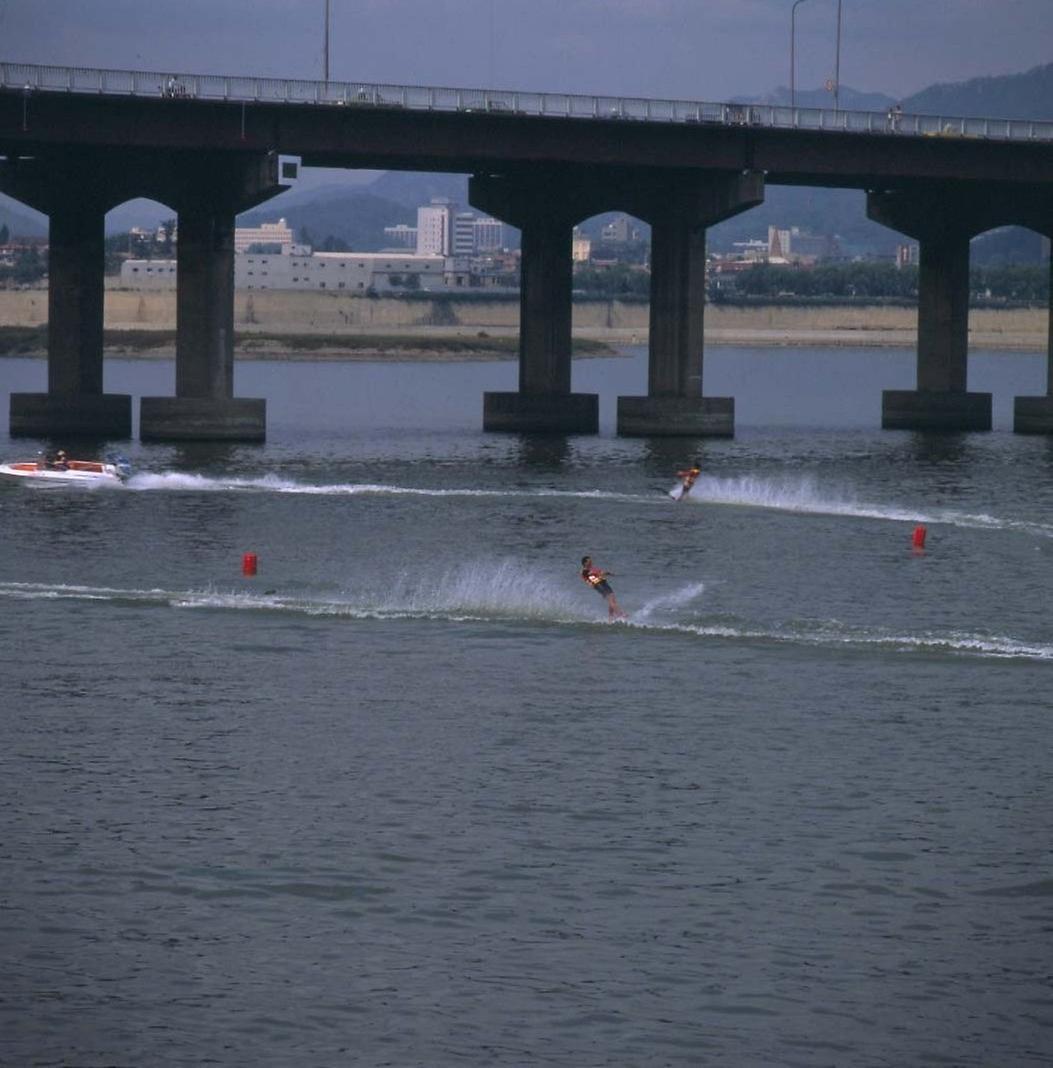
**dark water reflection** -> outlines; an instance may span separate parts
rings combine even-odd
[[[524,467],[546,470],[559,470],[571,457],[571,439],[564,435],[542,435],[520,434],[515,436],[515,445],[519,464]]]

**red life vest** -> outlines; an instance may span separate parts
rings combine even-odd
[[[582,569],[581,576],[584,581],[594,587],[598,585],[604,581],[604,574],[600,569],[594,567]]]

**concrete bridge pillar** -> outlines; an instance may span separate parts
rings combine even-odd
[[[622,396],[618,398],[617,430],[620,435],[675,436],[732,436],[734,431],[734,399],[702,396],[706,239],[705,228],[754,206],[763,201],[763,177],[754,173],[682,178],[675,184],[641,194],[631,210],[652,225],[648,395],[644,397]]]
[[[882,399],[882,428],[891,429],[938,430],[991,430],[991,393],[967,392],[969,276],[969,243],[972,236],[986,228],[981,220],[988,206],[981,191],[956,195],[950,191],[909,190],[868,194],[867,214],[876,221],[918,239],[920,246],[916,391],[885,390]]]
[[[48,383],[47,393],[12,393],[10,397],[10,430],[11,436],[123,438],[131,437],[131,396],[105,393],[103,386],[104,219],[111,202],[93,185],[100,180],[101,163],[76,159],[61,167],[48,167],[35,160],[0,166],[0,189],[49,216]]]
[[[528,176],[473,176],[468,187],[470,204],[522,230],[520,305],[519,392],[487,392],[484,396],[483,430],[500,431],[572,433],[596,433],[598,429],[598,395],[571,392],[571,233],[577,216],[572,197],[562,200],[560,184],[550,175],[532,173]]]
[[[234,397],[234,241],[235,215],[281,191],[273,157],[224,155],[181,161],[163,198],[178,211],[177,285],[176,395],[172,397],[142,397],[140,409],[140,437],[144,440],[220,440],[261,441],[265,439],[266,399]]]
[[[193,205],[180,210],[178,217],[177,280],[176,393],[174,397],[142,397],[140,411],[140,437],[144,440],[224,440],[261,441],[265,439],[266,399],[233,397],[234,359],[234,212],[228,208]]]
[[[1014,431],[1018,433],[1053,434],[1053,244],[1051,244],[1049,263],[1049,283],[1046,374],[1047,384],[1046,394],[1037,396],[1018,396],[1014,398]],[[1043,230],[1035,226],[1048,237],[1053,233],[1053,224]]]

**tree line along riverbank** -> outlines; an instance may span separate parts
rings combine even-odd
[[[429,354],[437,358],[513,358],[518,350],[519,302],[516,297],[482,299],[444,297],[433,299],[366,298],[314,291],[238,291],[235,301],[236,352],[245,357],[367,356]],[[915,307],[855,304],[792,306],[773,304],[743,306],[708,305],[705,314],[706,339],[711,345],[767,345],[915,347],[918,315]],[[170,355],[175,344],[176,308],[175,291],[137,291],[109,288],[105,297],[105,344],[108,351],[121,354]],[[572,312],[576,355],[598,354],[616,346],[647,343],[649,309],[646,301],[576,301]],[[1023,351],[1046,351],[1050,315],[1044,306],[1006,309],[976,308],[970,312],[970,346]],[[11,355],[43,354],[46,348],[47,290],[41,289],[0,290],[0,353]]]

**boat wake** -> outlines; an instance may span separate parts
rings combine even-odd
[[[1010,531],[1053,540],[1053,525],[948,509],[923,509],[858,501],[849,493],[836,493],[809,477],[778,479],[747,476],[732,478],[702,476],[678,508],[715,505],[751,507],[802,514],[952,526],[979,530]],[[486,488],[454,487],[426,488],[387,483],[360,482],[314,484],[268,474],[255,478],[213,478],[206,475],[166,472],[134,474],[125,486],[132,491],[219,492],[253,492],[312,496],[399,496],[413,498],[579,499],[662,507],[671,506],[665,493],[625,493],[600,490],[566,490],[543,488]]]
[[[849,494],[836,494],[820,486],[816,479],[808,477],[773,479],[745,476],[735,478],[701,477],[683,505],[716,504],[753,507],[806,514],[836,516],[899,522],[938,524],[975,529],[998,531],[1012,531],[1053,539],[1053,525],[1008,519],[981,513],[969,513],[951,509],[917,509],[900,506],[875,504],[856,500]]]
[[[241,491],[314,496],[367,496],[514,498],[567,498],[641,502],[660,504],[664,502],[637,494],[619,493],[596,490],[582,490],[478,488],[422,488],[384,483],[351,483],[315,484],[286,479],[273,475],[240,479],[235,478],[219,479],[193,474],[158,473],[135,475],[127,484],[129,489],[142,491],[227,492]]]
[[[404,578],[380,591],[361,589],[325,596],[212,588],[171,592],[160,588],[134,589],[46,583],[0,582],[0,599],[95,602],[104,605],[272,614],[354,621],[420,620],[453,623],[512,624],[571,627],[613,627],[621,633],[638,638],[673,634],[700,640],[792,645],[904,654],[919,654],[1053,662],[1053,644],[991,634],[950,631],[897,632],[878,627],[854,626],[835,621],[754,622],[730,618],[707,618],[694,604],[704,593],[703,583],[690,584],[649,601],[626,620],[612,623],[597,613],[590,600],[571,594],[563,584],[530,576],[529,584],[510,562],[481,574],[478,568],[453,569],[424,584]]]

